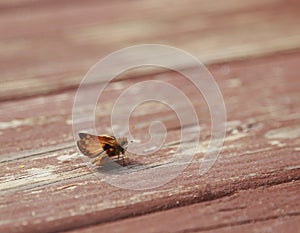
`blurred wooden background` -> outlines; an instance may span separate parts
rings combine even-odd
[[[0,184],[0,232],[57,232],[61,231],[88,232],[300,232],[300,104],[300,81],[299,76],[300,54],[300,2],[295,0],[230,0],[222,2],[203,0],[192,0],[184,2],[166,0],[158,1],[118,1],[72,0],[52,1],[20,0],[0,1],[0,142],[1,179]],[[75,94],[81,80],[89,69],[101,58],[123,47],[144,43],[154,43],[170,45],[185,50],[200,59],[214,76],[224,97],[227,113],[227,135],[223,150],[217,162],[209,172],[203,176],[198,175],[199,164],[202,154],[201,150],[186,170],[171,182],[157,189],[142,191],[122,190],[105,183],[92,174],[77,152],[72,133],[72,107]],[[170,141],[179,133],[178,122],[165,116],[170,112],[145,108],[141,114],[132,121],[141,127],[136,131],[137,137],[142,137],[147,128],[143,123],[157,118],[164,119],[169,129]],[[149,79],[172,80],[180,86],[179,76],[170,70],[153,74],[138,73],[134,78],[121,79],[108,89],[112,96],[136,82]],[[199,123],[203,129],[201,135],[204,145],[210,136],[209,113],[192,88],[190,92],[192,102],[200,108],[198,114],[204,119]],[[142,159],[145,163],[166,158],[168,154],[163,151],[151,157]],[[107,98],[103,104],[111,107],[114,100]],[[108,123],[98,117],[102,128],[109,127]],[[110,117],[106,111],[103,117]]]

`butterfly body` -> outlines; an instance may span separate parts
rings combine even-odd
[[[94,164],[98,165],[102,165],[102,161],[101,160],[106,156],[111,157],[118,156],[118,161],[120,157],[120,156],[125,154],[126,148],[128,142],[126,137],[119,138],[113,137],[115,136],[103,135],[98,135],[100,136],[84,133],[79,133],[80,140],[77,141],[77,145],[80,151],[85,155],[91,158],[95,158],[93,162]],[[124,156],[122,156],[123,158],[123,164],[126,163]]]

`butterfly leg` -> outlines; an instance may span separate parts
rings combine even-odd
[[[102,165],[101,161],[103,158],[103,156],[100,156],[96,157],[92,163],[98,166]]]
[[[123,166],[128,166],[129,162],[129,160],[127,156],[125,155],[123,155],[122,158],[123,162],[122,160],[123,164]]]

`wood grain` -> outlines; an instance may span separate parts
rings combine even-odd
[[[13,108],[19,103],[15,101],[2,103],[2,110],[5,106],[12,116],[30,115],[30,109],[38,115],[32,123],[21,118],[19,121],[29,123],[24,125],[4,124],[6,128],[2,130],[1,138],[8,146],[2,149],[1,159],[4,169],[1,170],[1,232],[53,232],[78,228],[117,220],[201,202],[208,203],[213,200],[232,195],[238,191],[285,183],[289,183],[293,187],[293,180],[298,180],[300,176],[299,157],[299,130],[300,118],[298,101],[299,97],[297,71],[297,65],[300,58],[299,54],[293,53],[244,61],[212,65],[210,69],[214,74],[224,96],[228,114],[227,136],[222,153],[213,168],[205,176],[198,176],[199,166],[210,133],[209,128],[208,113],[205,109],[205,105],[200,101],[199,106],[203,129],[201,133],[202,141],[197,156],[184,172],[174,180],[158,189],[142,191],[121,190],[106,183],[95,175],[96,170],[89,170],[77,152],[70,134],[71,125],[67,124],[71,109],[73,94],[66,92],[63,96],[60,94],[23,100],[21,105],[24,109]],[[145,108],[135,120],[138,129],[136,137],[143,138],[148,126],[143,123],[151,113]],[[166,160],[166,151],[161,151],[150,157],[132,158],[143,164]],[[171,118],[167,118],[166,123],[169,127],[170,145],[176,141],[180,128],[175,127],[178,123]],[[171,72],[165,74],[166,81],[171,74],[173,84],[179,84],[184,80]],[[166,111],[158,111],[152,116],[166,116]],[[124,88],[132,84],[133,80],[123,80]],[[122,89],[115,90],[116,94],[109,88],[110,97],[117,95]],[[189,95],[199,100],[191,87]],[[69,108],[64,107],[62,112],[57,112],[58,106],[68,106],[69,102]],[[16,152],[17,146],[31,149]],[[108,123],[104,119],[100,128]],[[108,103],[114,100],[107,98]],[[136,164],[128,168],[134,169]],[[300,210],[295,206],[295,212]],[[127,182],[140,182],[131,180]]]
[[[133,218],[123,220],[116,222],[91,227],[72,231],[71,232],[85,233],[90,232],[130,232],[134,231],[153,232],[292,232],[298,232],[300,226],[299,219],[299,198],[297,196],[300,186],[299,180],[294,182],[286,183],[269,187],[263,187],[236,192],[229,196],[210,201],[191,205]],[[286,192],[286,196],[281,194]]]
[[[90,0],[83,2],[78,0],[49,1],[6,0],[0,2],[0,67],[1,71],[0,88],[0,165],[0,232],[10,233],[59,232],[65,231],[78,232],[262,232],[298,232],[300,216],[299,196],[300,178],[300,83],[299,76],[300,52],[299,1],[270,0],[252,1],[229,0],[224,3],[202,0],[191,0],[187,2],[159,1],[100,1]],[[156,80],[168,82],[184,92],[193,104],[201,127],[200,141],[194,158],[190,163],[186,162],[187,168],[169,183],[157,188],[146,190],[121,189],[104,181],[109,175],[124,171],[90,167],[90,161],[83,159],[76,148],[72,128],[72,108],[78,85],[85,73],[101,58],[118,49],[140,43],[154,43],[171,45],[187,51],[205,63],[215,79],[224,98],[227,113],[226,136],[223,149],[212,169],[204,175],[199,175],[199,168],[211,135],[211,116],[205,100],[199,91],[178,73],[164,69],[138,69],[126,72],[110,83],[100,99],[95,111],[96,127],[100,134],[111,134],[111,111],[118,96],[129,87],[146,80]],[[195,125],[187,122],[182,126],[172,110],[156,103],[148,103],[136,109],[130,120],[137,143],[149,140],[149,123],[159,120],[163,122],[168,132],[165,146],[157,152],[147,156],[129,155],[129,165],[119,180],[128,185],[145,184],[153,182],[153,175],[142,180],[139,176],[129,176],[138,171],[146,171],[165,165],[170,171],[180,164],[168,160],[174,155],[180,139],[181,126],[194,131]],[[195,73],[194,68],[187,62],[182,62],[179,66]],[[79,110],[84,114],[89,106],[82,106]],[[184,145],[191,147],[191,141],[184,141]],[[185,107],[180,101],[181,107],[180,111],[185,111]],[[128,106],[123,105],[119,110],[126,110]],[[85,122],[86,118],[82,117],[79,121]],[[94,88],[93,83],[86,88]]]
[[[150,43],[165,44],[183,49],[197,57],[205,64],[220,61],[227,61],[283,51],[299,49],[300,45],[299,13],[300,5],[298,1],[272,0],[248,1],[230,0],[223,4],[217,4],[212,1],[202,1],[192,0],[187,3],[172,4],[171,0],[165,0],[150,3],[146,1],[119,1],[115,3],[92,1],[84,3],[77,1],[63,1],[52,3],[48,0],[41,3],[34,1],[14,1],[11,7],[6,3],[1,3],[0,30],[0,68],[2,72],[0,83],[0,100],[19,99],[28,96],[59,92],[72,88],[76,88],[82,78],[93,65],[106,55],[116,50],[132,45]],[[189,64],[178,64],[182,66],[189,66]]]

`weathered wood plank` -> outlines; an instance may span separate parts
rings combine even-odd
[[[72,144],[70,120],[73,92],[10,102],[1,103],[1,109],[5,110],[1,120],[18,117],[22,123],[10,122],[3,124],[0,136],[9,149],[1,148],[1,158],[3,167],[0,171],[0,186],[1,190],[0,209],[0,232],[53,232],[98,224],[198,202],[212,200],[233,194],[235,191],[290,182],[300,178],[299,143],[299,127],[300,123],[298,66],[300,54],[285,54],[277,57],[267,57],[245,61],[214,65],[210,68],[216,77],[224,96],[228,114],[228,134],[222,153],[214,167],[204,176],[198,176],[200,159],[209,134],[209,116],[202,102],[197,103],[203,122],[202,143],[195,159],[183,173],[169,184],[155,190],[143,191],[121,190],[106,183],[94,175],[85,165]],[[134,120],[142,126],[137,131],[137,137],[143,137],[147,129],[143,122],[151,112],[146,111]],[[183,80],[171,72],[154,78],[171,81],[179,86]],[[165,153],[158,153],[150,157],[138,158],[142,164],[164,159]],[[120,81],[121,89],[110,88],[109,93],[113,96],[133,83],[133,79]],[[173,120],[169,118],[170,133],[175,138],[179,131]],[[34,150],[26,153],[22,151],[16,154],[17,146]],[[193,102],[199,101],[192,88],[189,93]],[[23,119],[30,118],[30,113],[40,116],[31,121]],[[164,118],[165,112],[158,111],[153,115]],[[51,145],[55,145],[45,151],[36,151],[37,148],[44,148]],[[101,124],[109,127],[108,121],[104,120]],[[295,211],[299,211],[299,206],[294,205]],[[105,103],[110,104],[112,100],[108,98]],[[290,191],[295,190],[292,182]],[[149,77],[140,77],[138,81]],[[168,139],[172,142],[173,138]]]
[[[300,98],[298,73],[300,60],[299,2],[278,0],[248,1],[230,0],[223,4],[217,4],[212,1],[195,1],[174,4],[169,0],[155,2],[135,1],[102,2],[91,0],[85,1],[36,1],[0,1],[0,67],[1,71],[0,90],[0,165],[0,232],[53,232],[71,230],[78,232],[113,231],[178,232],[294,232],[300,228],[299,184],[300,176]],[[111,84],[97,109],[96,117],[97,129],[102,133],[109,133],[111,108],[118,94],[139,81],[150,80],[168,81],[183,91],[195,105],[202,129],[201,141],[194,159],[185,170],[173,181],[157,189],[138,191],[117,188],[106,183],[101,175],[104,169],[89,169],[76,150],[72,133],[72,105],[78,83],[89,68],[101,57],[119,48],[144,42],[168,44],[187,50],[207,64],[223,61],[209,66],[217,81],[224,96],[228,115],[227,134],[222,153],[213,168],[203,176],[199,176],[199,166],[210,135],[210,114],[203,98],[192,85],[184,81],[180,75],[170,71],[141,69],[126,74]],[[142,140],[147,137],[149,122],[162,119],[168,130],[167,145],[160,151],[147,157],[130,155],[129,171],[152,169],[150,165],[167,166],[170,170],[179,165],[175,162],[165,163],[176,148],[180,132],[177,118],[172,111],[153,104],[142,107],[133,117],[135,137]],[[125,183],[151,182],[152,176],[143,180],[137,180],[124,173]],[[188,63],[179,65],[193,70]],[[261,56],[251,60],[251,56]]]
[[[240,124],[247,119],[253,118],[258,122],[264,120],[269,121],[274,119],[283,123],[286,119],[294,120],[298,119],[298,89],[300,82],[297,76],[298,65],[300,61],[299,53],[288,54],[266,57],[258,59],[214,65],[209,67],[220,87],[225,101],[229,121],[240,121]],[[56,94],[21,100],[0,103],[1,114],[0,117],[0,138],[5,147],[1,147],[0,151],[2,155],[22,150],[35,149],[72,141],[72,108],[75,94],[75,90],[70,90],[60,94]],[[176,83],[180,85],[182,77],[177,74],[171,73],[162,75],[141,77],[135,80],[129,80],[118,82],[120,89],[116,89],[113,83],[108,88],[110,100],[104,100],[103,105],[111,107],[115,99],[111,96],[116,96],[127,87],[139,81],[150,79],[154,79]],[[196,103],[200,102],[201,108],[196,109],[200,115],[200,119],[204,121],[199,124],[208,124],[210,118],[209,113],[202,97],[193,89],[189,96]],[[97,118],[99,132],[108,133],[106,129],[108,125],[110,113],[109,109],[105,112],[101,112],[101,118]],[[145,118],[152,114],[153,109],[146,109],[143,114],[143,118],[139,120],[143,122]],[[278,94],[272,92],[275,88],[278,92]]]
[[[284,0],[245,1],[233,0],[228,1],[224,4],[217,4],[213,1],[201,1],[193,0],[188,3],[180,3],[174,4],[169,0],[154,2],[150,5],[148,1],[123,1],[115,3],[99,1],[91,1],[87,4],[79,1],[61,1],[53,3],[49,1],[41,3],[37,1],[14,1],[11,8],[7,2],[0,3],[1,14],[0,19],[0,67],[1,71],[0,90],[0,100],[6,100],[57,92],[76,87],[89,68],[105,55],[120,48],[141,43],[153,43],[166,44],[186,50],[199,58],[205,63],[248,57],[288,50],[299,49],[300,45],[299,13],[300,5],[298,1],[289,1],[288,5]]]
[[[1,186],[5,188],[5,194],[1,199],[1,231],[6,232],[37,232],[41,231],[52,232],[106,222],[179,206],[187,205],[195,202],[212,200],[220,197],[229,195],[238,190],[258,187],[296,180],[300,178],[298,155],[292,155],[296,152],[286,150],[266,153],[249,151],[245,156],[240,151],[236,157],[221,156],[214,168],[206,175],[202,177],[197,176],[198,166],[197,160],[189,169],[184,172],[175,180],[162,188],[154,190],[141,192],[117,189],[107,184],[91,174],[82,164],[68,163],[64,166],[58,165],[54,166],[50,159],[46,157],[31,162],[34,167],[28,169],[29,164],[25,164],[25,170],[19,166],[19,170],[24,170],[21,177],[4,182]],[[16,185],[13,187],[7,187],[7,183]],[[43,161],[50,164],[39,166]],[[299,207],[295,207],[299,212]]]
[[[154,232],[233,232],[265,232],[280,233],[285,232],[294,233],[299,232],[300,224],[300,206],[299,197],[300,181],[295,181],[269,187],[262,187],[255,189],[251,189],[237,192],[229,196],[210,201],[173,209],[133,218],[118,221],[111,223],[75,230],[70,232],[86,233],[91,232],[143,232],[147,233]]]

